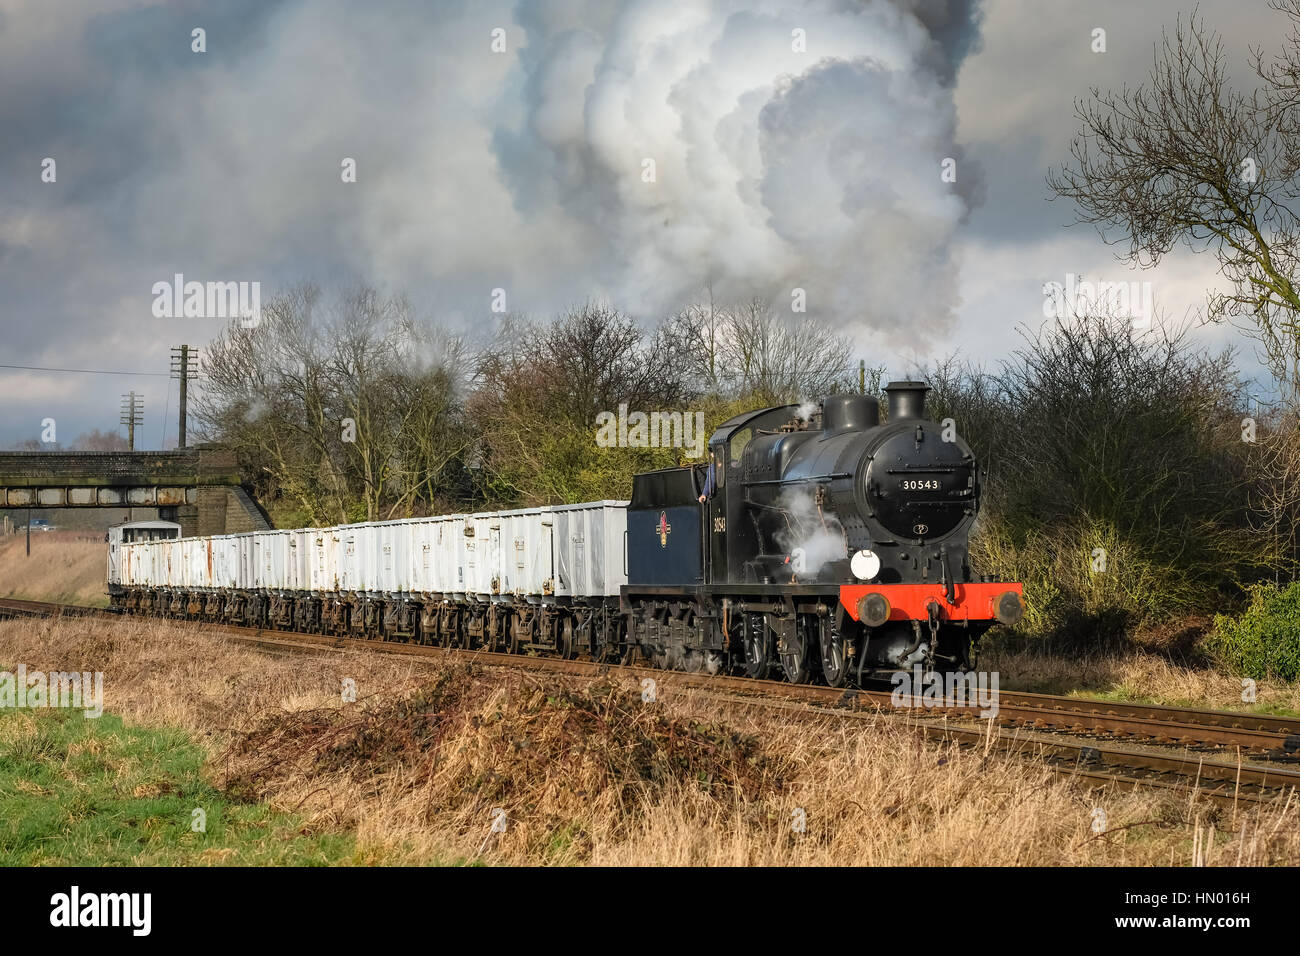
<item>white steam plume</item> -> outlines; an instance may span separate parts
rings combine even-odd
[[[789,557],[789,568],[799,580],[809,581],[829,562],[847,558],[847,547],[843,528],[834,514],[826,514],[818,507],[812,490],[806,486],[789,486],[778,498],[777,505],[785,514],[788,522],[787,526],[775,534],[776,543]]]
[[[806,290],[809,312],[871,328],[922,332],[944,318],[955,302],[955,281],[947,244],[967,211],[974,170],[959,165],[957,184],[941,181],[942,162],[960,155],[953,142],[955,111],[949,81],[956,53],[942,48],[952,30],[972,19],[966,2],[847,2],[626,0],[593,17],[593,3],[521,5],[519,15],[528,37],[515,75],[526,109],[513,125],[492,129],[495,151],[518,208],[562,234],[586,237],[585,258],[605,292],[625,308],[652,316],[698,296],[707,284],[722,298],[764,295],[788,309],[794,287]],[[654,160],[656,183],[644,183],[642,162]],[[798,50],[794,30],[806,37],[806,50]]]

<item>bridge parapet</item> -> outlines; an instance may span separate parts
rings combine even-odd
[[[163,452],[0,452],[0,508],[57,507],[152,507],[173,510],[187,533],[224,533],[227,523],[268,525],[246,494],[236,494],[241,478],[233,451],[219,446],[199,446],[191,449]],[[227,512],[228,499],[234,499],[235,507]]]
[[[165,481],[186,484],[238,484],[240,475],[233,452],[222,448],[198,448],[167,452],[0,452],[0,481],[8,487],[33,487],[55,483],[65,479],[79,484],[109,487],[135,483],[140,480]]]

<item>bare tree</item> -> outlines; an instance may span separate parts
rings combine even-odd
[[[682,402],[685,390],[684,371],[676,364],[671,348],[658,333],[647,334],[634,320],[604,304],[589,303],[580,308],[572,309],[547,327],[540,343],[552,372],[565,387],[564,413],[575,421],[591,422],[599,411],[617,408],[620,403],[628,403],[631,407],[656,408]]]
[[[102,432],[96,428],[81,434],[73,440],[70,447],[75,450],[96,452],[125,451],[128,447],[126,439],[116,432]]]
[[[1300,183],[1300,125],[1295,118],[1300,99],[1300,0],[1275,0],[1273,6],[1290,18],[1293,28],[1284,53],[1270,66],[1256,50],[1255,65],[1264,87],[1248,95],[1229,88],[1222,40],[1194,13],[1162,38],[1147,85],[1104,93],[1093,87],[1090,100],[1075,104],[1081,130],[1071,147],[1072,163],[1049,174],[1047,182],[1056,195],[1076,202],[1079,221],[1094,224],[1107,241],[1129,244],[1122,258],[1145,267],[1156,264],[1180,242],[1197,251],[1212,250],[1232,290],[1208,295],[1208,318],[1233,322],[1259,341],[1263,359],[1283,389],[1288,404],[1295,405],[1300,395],[1300,226],[1294,208]]]
[[[601,412],[617,413],[621,405],[638,412],[685,410],[693,394],[685,382],[686,370],[676,357],[676,344],[660,331],[647,331],[629,317],[601,303],[589,303],[543,324],[512,317],[504,321],[494,343],[481,354],[469,412],[479,438],[486,496],[495,501],[550,503],[628,496],[633,471],[677,463],[679,449],[600,448],[596,443],[596,420]]]
[[[1256,442],[1251,446],[1253,471],[1258,477],[1252,488],[1252,523],[1256,531],[1268,540],[1276,571],[1292,577],[1300,566],[1300,415],[1291,410],[1280,410],[1259,421]]]
[[[401,440],[414,409],[412,405],[397,401],[401,329],[410,323],[409,305],[403,299],[382,297],[374,288],[360,287],[341,297],[335,306],[335,320],[325,328],[328,347],[327,373],[342,427],[344,455],[359,473],[367,520],[377,520],[402,450]]]
[[[206,349],[201,364],[202,389],[193,406],[197,434],[208,440],[225,442],[236,450],[246,470],[252,473],[263,498],[283,496],[294,502],[308,521],[321,522],[341,519],[345,512],[343,481],[337,469],[337,450],[332,441],[325,361],[314,313],[321,295],[315,286],[305,285],[273,297],[262,309],[262,321],[255,329],[232,324]]]
[[[233,324],[208,348],[203,362],[204,388],[195,410],[201,435],[234,446],[247,470],[260,478],[263,496],[292,500],[303,521],[319,522],[377,518],[418,510],[418,501],[433,502],[468,442],[458,401],[464,375],[454,364],[465,360],[461,343],[413,319],[408,303],[361,286],[327,300],[311,285],[277,296],[263,310],[263,322],[251,330]]]
[[[856,386],[851,381],[851,340],[837,333],[825,322],[809,316],[797,321],[779,316],[764,299],[755,298],[720,309],[713,304],[691,306],[671,318],[664,326],[664,334],[687,371],[689,380],[706,392],[732,398],[748,397],[757,401],[775,404],[818,396]]]
[[[661,329],[664,340],[671,343],[682,370],[691,386],[701,393],[720,394],[724,391],[721,368],[723,343],[728,316],[726,311],[717,307],[711,286],[708,290],[708,302],[690,305],[665,321]]]
[[[1232,397],[1239,387],[1230,352],[1209,354],[1192,349],[1185,329],[1160,328],[1157,333],[1135,333],[1126,319],[1088,315],[1029,336],[997,378],[998,401],[1004,411],[991,464],[996,468],[989,504],[1023,529],[1063,527],[1083,521],[1096,528],[1108,529],[1154,564],[1182,569],[1182,582],[1203,586],[1239,574],[1255,573],[1269,558],[1261,543],[1246,535],[1251,483],[1246,450],[1234,427],[1241,417]]]
[[[461,464],[476,439],[462,412],[473,358],[462,338],[419,323],[408,323],[402,328],[403,344],[395,363],[392,392],[395,407],[407,410],[397,442],[401,454],[396,458],[390,516],[400,513],[411,514],[421,501],[429,507],[448,500],[460,489]]]

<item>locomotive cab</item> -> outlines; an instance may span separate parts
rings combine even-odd
[[[632,498],[628,507],[629,585],[645,586],[693,584],[754,583],[762,580],[753,559],[759,545],[757,528],[747,515],[746,491],[750,477],[745,468],[746,450],[752,442],[761,443],[773,433],[789,434],[799,406],[783,405],[735,416],[718,427],[708,441],[709,459],[705,464],[658,470],[634,476]]]
[[[797,416],[798,405],[783,405],[735,416],[718,427],[710,438],[709,447],[715,475],[714,492],[704,503],[704,526],[707,537],[705,548],[707,581],[711,584],[755,582],[762,579],[756,574],[753,558],[759,547],[758,531],[746,513],[746,491],[751,477],[746,472],[747,451],[754,443],[763,441],[773,433],[789,434],[792,420]]]

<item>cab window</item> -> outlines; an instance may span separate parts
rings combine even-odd
[[[730,460],[733,467],[739,467],[743,451],[753,436],[752,429],[746,428],[732,436],[730,443]]]

